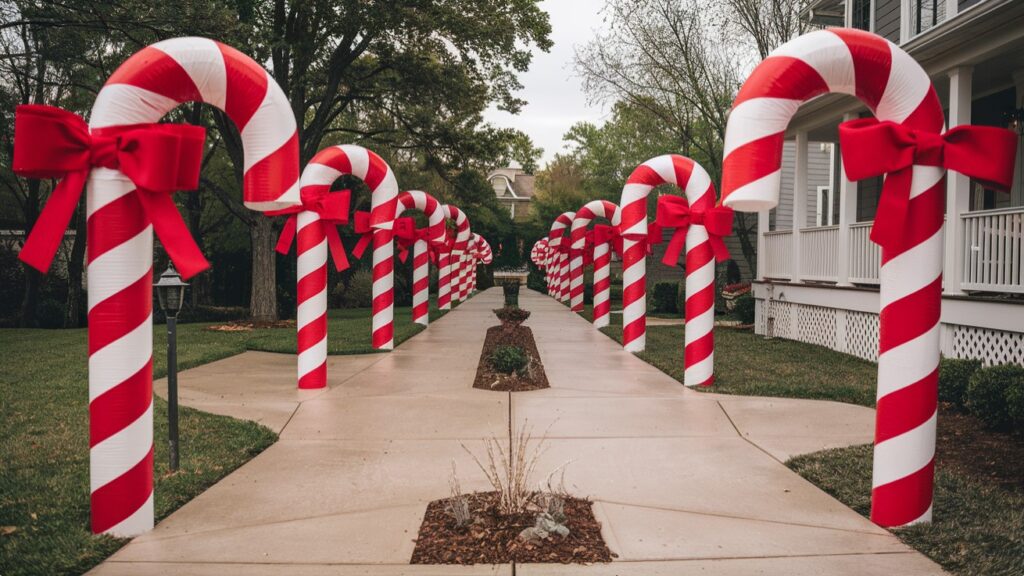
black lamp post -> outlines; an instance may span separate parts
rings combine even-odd
[[[160,307],[165,312],[167,331],[167,364],[168,372],[167,376],[168,394],[168,437],[170,460],[170,469],[175,472],[178,468],[179,459],[178,440],[178,418],[176,348],[176,324],[177,316],[183,306],[185,290],[188,284],[182,281],[180,276],[174,268],[173,263],[169,263],[168,267],[161,275],[158,282],[154,286],[157,290]]]

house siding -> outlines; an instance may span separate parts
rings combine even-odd
[[[775,230],[790,230],[793,226],[793,199],[795,156],[796,149],[794,141],[788,141],[784,143],[782,171],[780,187],[780,200],[778,206],[770,212],[770,229]],[[814,226],[816,222],[817,198],[817,190],[819,186],[830,186],[830,165],[831,157],[828,149],[822,150],[821,142],[808,142],[808,168],[806,220],[802,227]]]
[[[901,0],[877,0],[875,10],[875,32],[880,35],[893,42],[898,44],[900,41],[900,22]]]

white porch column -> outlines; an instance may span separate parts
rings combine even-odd
[[[849,280],[851,259],[850,254],[851,249],[850,236],[850,224],[856,222],[857,208],[858,184],[847,179],[844,165],[840,156],[839,197],[839,241],[837,259],[838,268],[837,285],[842,286],[853,286]],[[843,122],[858,118],[857,114],[844,114]]]
[[[795,154],[793,204],[793,231],[792,235],[793,247],[792,251],[793,259],[791,266],[793,282],[801,282],[801,229],[806,226],[806,219],[808,168],[808,135],[806,131],[801,131],[796,133],[795,145],[796,149]]]
[[[764,280],[767,264],[767,258],[768,258],[765,234],[769,231],[770,225],[769,211],[765,210],[757,213],[757,226],[758,230],[757,243],[757,255],[756,272],[757,280]]]
[[[961,287],[964,265],[964,227],[960,216],[969,210],[970,186],[970,179],[962,174],[950,170],[947,175],[947,188],[944,267],[944,290],[946,294],[963,294]],[[949,127],[971,123],[972,67],[965,66],[952,69],[948,74],[950,79],[949,94]]]
[[[1011,206],[1024,206],[1024,167],[1024,155],[1021,151],[1024,147],[1024,142],[1018,138],[1018,152],[1015,164],[1014,181],[1011,190]],[[1016,92],[1016,96],[1015,103],[1017,108],[1024,108],[1024,69],[1015,69],[1012,74]]]

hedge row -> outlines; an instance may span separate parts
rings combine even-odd
[[[949,403],[957,409],[968,412],[979,418],[990,428],[994,430],[1024,432],[1024,367],[1015,365],[1005,365],[983,368],[980,361],[965,359],[943,359],[940,365],[938,391],[940,401]]]

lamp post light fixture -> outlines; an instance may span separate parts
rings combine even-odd
[[[184,303],[185,290],[188,284],[182,281],[181,277],[175,269],[173,263],[169,263],[168,267],[161,275],[158,281],[154,286],[157,291],[160,307],[165,312],[167,331],[167,380],[168,402],[168,436],[170,467],[171,471],[177,471],[179,462],[178,435],[178,416],[176,342],[176,325],[177,317]]]

